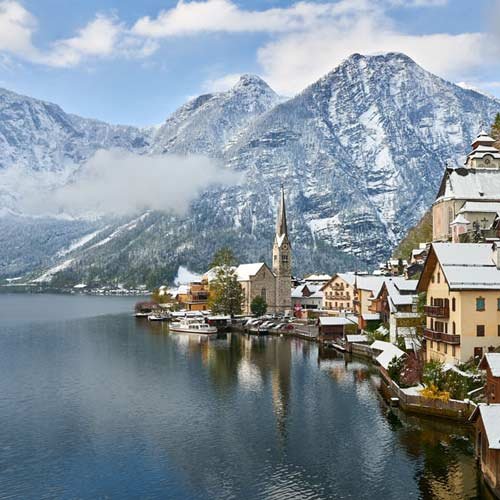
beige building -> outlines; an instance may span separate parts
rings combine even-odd
[[[453,364],[463,363],[473,357],[479,360],[484,353],[500,346],[500,251],[496,245],[480,243],[433,243],[417,287],[418,292],[426,292],[426,327],[424,331],[427,359],[434,359]]]
[[[345,311],[350,312],[354,312],[354,297],[355,273],[337,273],[320,289],[323,293],[322,306],[323,309],[335,312],[340,312]]]
[[[276,312],[276,277],[266,263],[254,263],[252,264],[243,264],[238,266],[235,271],[239,282],[242,287],[244,294],[244,301],[241,308],[245,314],[251,314],[251,304],[255,297],[260,296],[265,300],[268,305],[268,312]]]
[[[459,241],[461,234],[475,231],[490,232],[495,233],[497,217],[500,213],[500,151],[493,146],[495,140],[482,131],[472,145],[472,152],[468,155],[464,167],[447,167],[443,176],[437,196],[432,208],[433,222],[433,241]]]

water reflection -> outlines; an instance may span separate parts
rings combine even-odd
[[[215,340],[169,333],[166,324],[135,320],[128,315],[91,317],[87,313],[80,319],[39,324],[0,325],[0,498],[138,498],[332,498],[383,499],[418,498],[479,498],[482,493],[466,429],[438,421],[428,420],[389,410],[377,393],[377,372],[365,363],[349,359],[334,352],[319,352],[316,345],[298,340],[250,337],[233,334]]]

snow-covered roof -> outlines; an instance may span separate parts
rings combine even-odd
[[[239,281],[249,281],[251,277],[256,275],[265,264],[263,263],[252,263],[248,264],[242,264],[237,267],[235,271]]]
[[[492,449],[500,450],[500,404],[479,404],[472,414],[471,419],[475,419],[479,413],[482,419],[488,441],[489,448]]]
[[[319,322],[321,326],[339,326],[353,324],[353,322],[349,319],[345,317],[319,317]]]
[[[500,377],[500,353],[486,353],[484,356],[482,362],[481,360],[481,365],[485,365],[484,364],[485,361],[488,365],[494,377]]]
[[[500,169],[474,169],[460,168],[447,171],[445,183],[439,194],[438,199],[443,198],[465,199],[472,200],[485,200],[494,201],[500,199]]]
[[[390,363],[395,357],[398,359],[405,355],[404,351],[403,351],[393,344],[389,342],[379,341],[375,341],[370,347],[374,350],[381,350],[382,352],[378,355],[376,359],[378,363],[386,369],[387,369]]]
[[[305,281],[329,281],[331,278],[331,276],[327,274],[311,274],[311,275],[304,277]]]
[[[368,337],[365,335],[358,334],[355,334],[351,335],[346,335],[346,338],[347,342],[352,343],[363,343],[368,341]]]
[[[380,313],[366,313],[362,315],[362,318],[366,321],[371,321],[380,320]]]
[[[347,273],[337,273],[336,277],[337,276],[343,280],[350,285],[353,286],[355,282],[356,277],[355,273],[349,272]]]
[[[492,137],[483,130],[481,130],[478,135],[475,139],[472,144],[473,145],[478,142],[484,142],[492,144],[496,142]]]
[[[433,243],[433,248],[437,258],[442,268],[450,289],[500,289],[500,271],[496,266],[493,259],[493,252],[491,244],[469,243]]]
[[[458,214],[469,213],[500,213],[500,202],[485,202],[471,201],[467,201],[464,205],[459,211]]]
[[[469,222],[460,212],[455,218],[450,224],[450,225],[463,224],[470,224],[470,220]]]
[[[321,290],[322,286],[320,285],[306,284],[302,284],[293,289],[292,294],[291,293],[292,298],[315,298],[319,299],[323,298],[323,293]],[[304,288],[309,289],[310,295],[304,295]]]
[[[367,275],[356,275],[356,286],[358,289],[371,291],[375,297],[378,293],[384,282],[385,277],[381,276]]]

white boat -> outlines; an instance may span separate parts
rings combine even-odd
[[[188,318],[184,318],[179,321],[171,323],[169,329],[171,332],[182,333],[186,333],[200,335],[216,336],[218,331],[216,327],[211,326],[202,321],[196,319]]]
[[[159,312],[155,313],[152,313],[147,316],[149,321],[167,321],[170,319],[170,315],[165,313]]]

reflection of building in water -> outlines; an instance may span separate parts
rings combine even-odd
[[[404,450],[415,459],[423,459],[423,466],[416,477],[423,498],[457,499],[462,498],[483,498],[482,494],[477,490],[477,470],[474,458],[468,449],[469,429],[462,426],[442,420],[426,420],[398,411],[389,413],[393,415],[392,428],[396,431]]]

